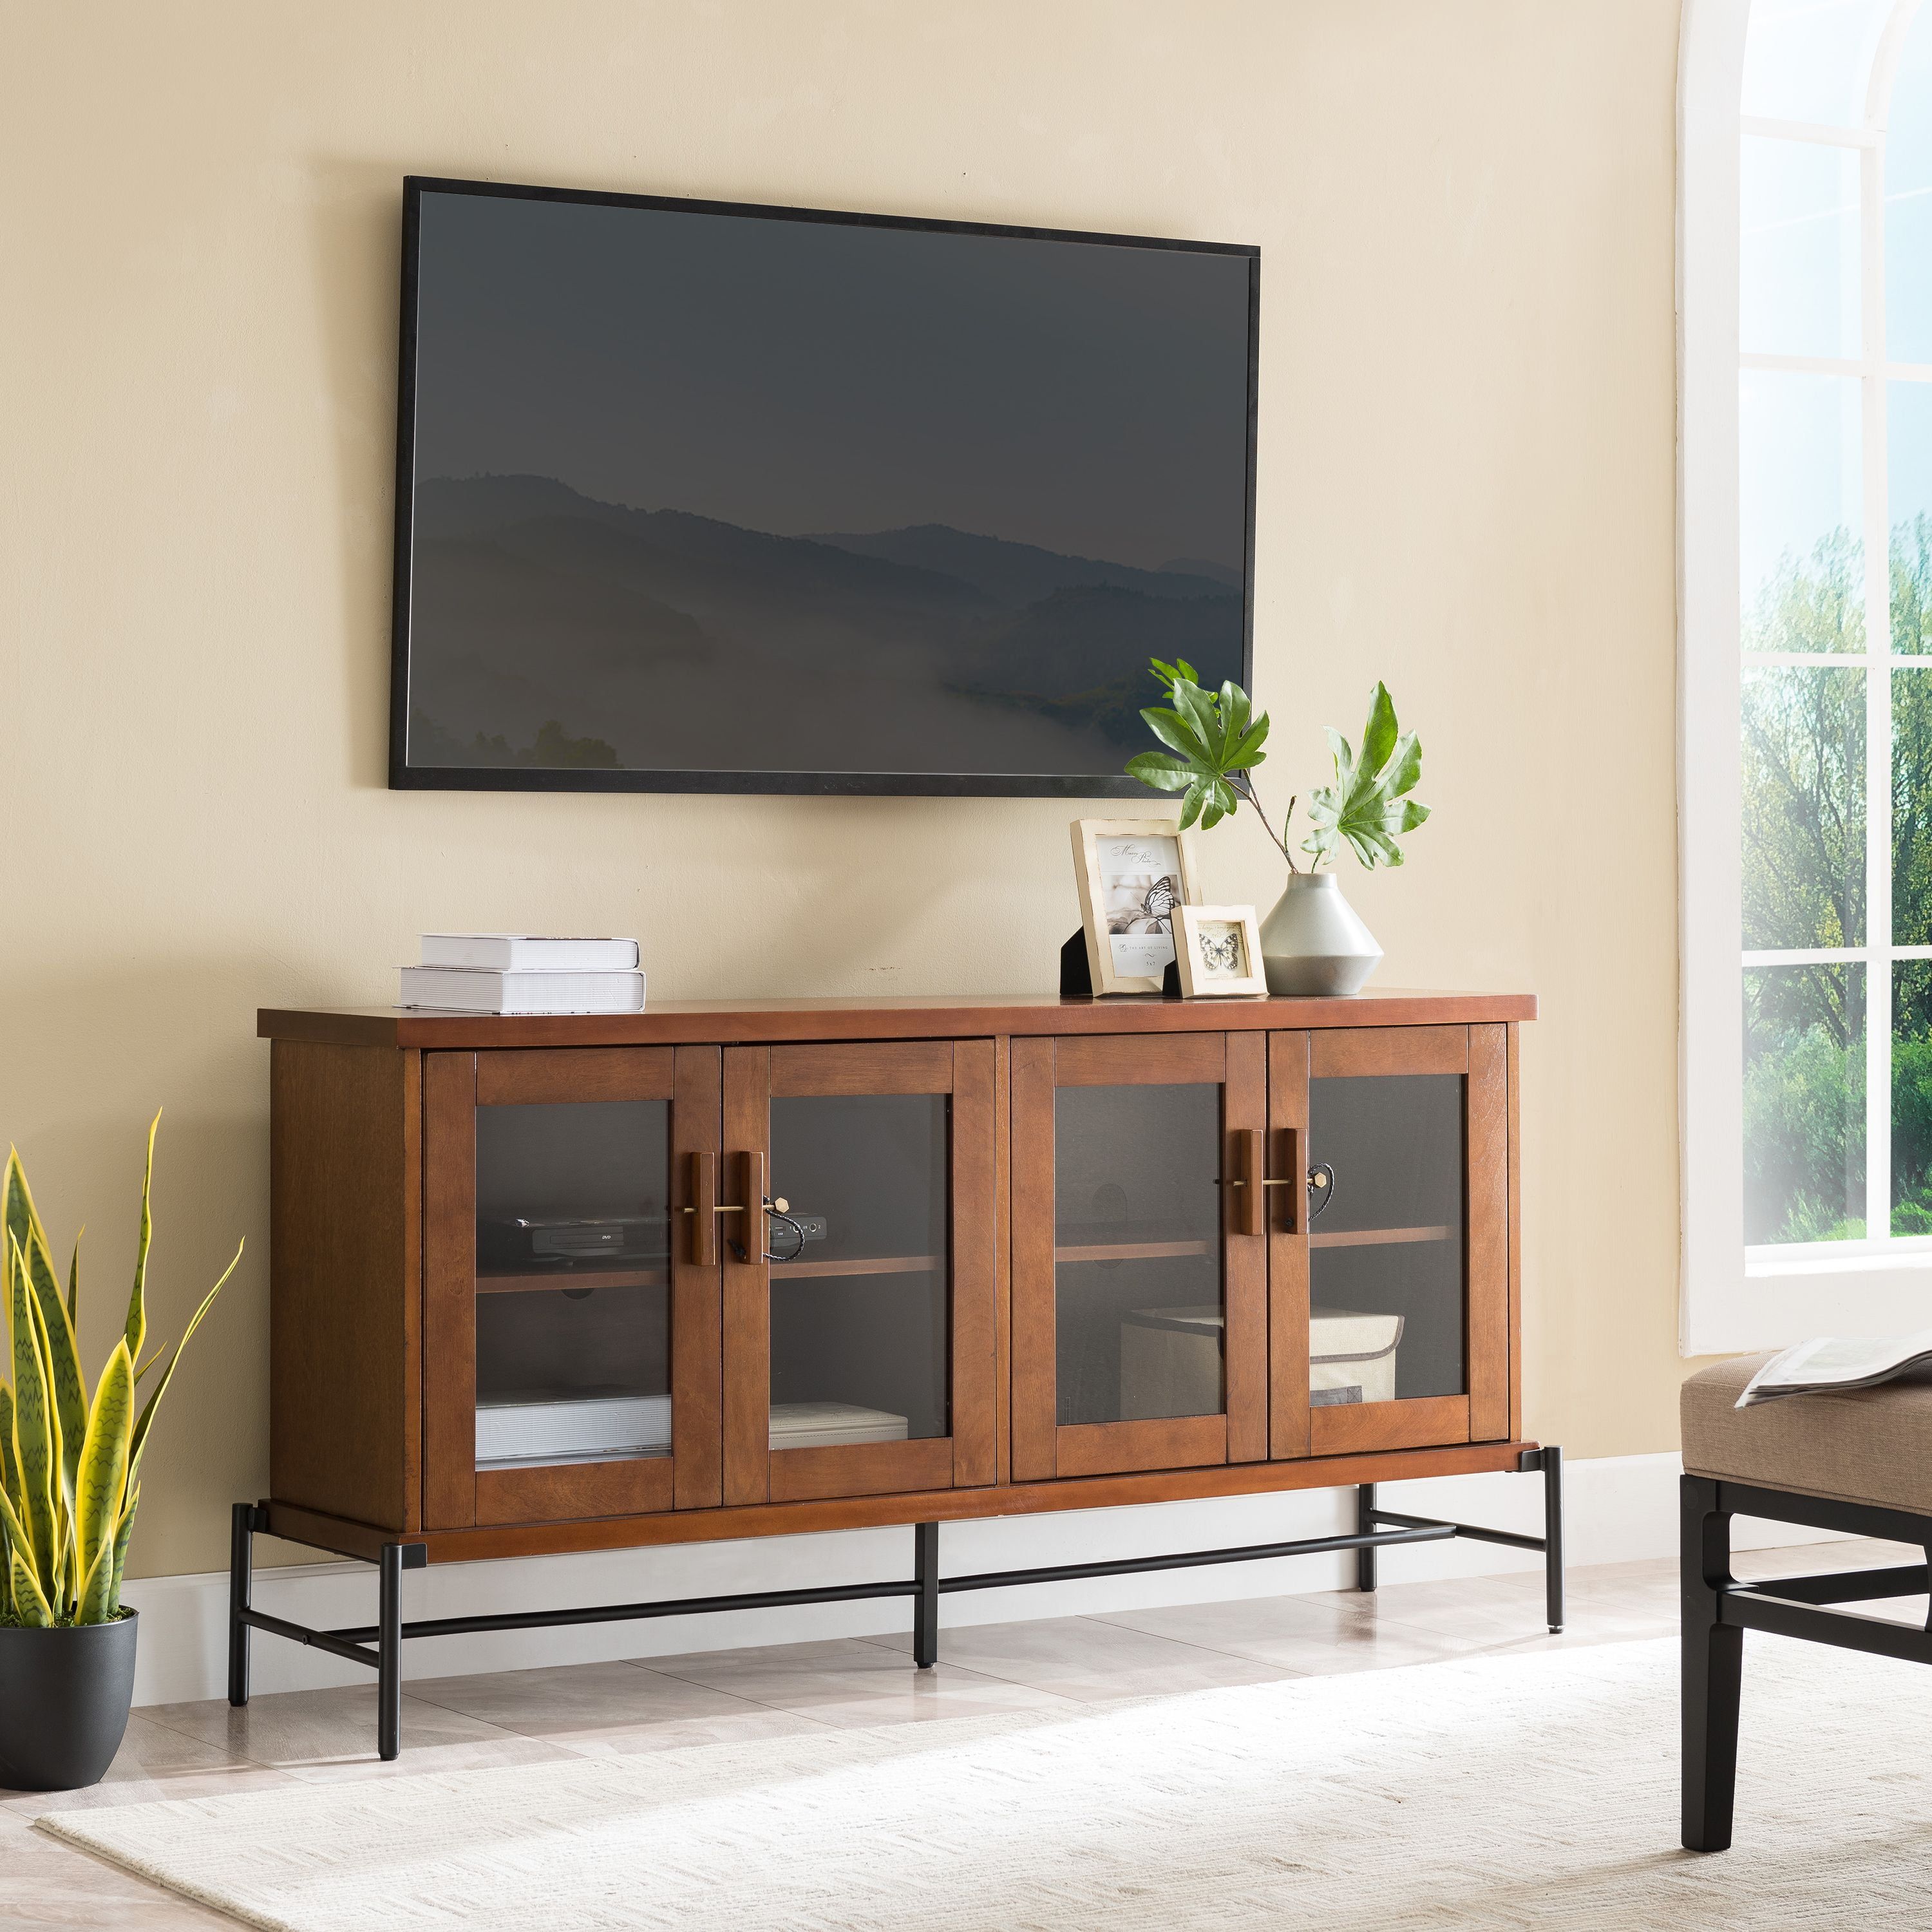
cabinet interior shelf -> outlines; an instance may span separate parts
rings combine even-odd
[[[1310,1247],[1332,1247],[1444,1241],[1458,1231],[1448,1226],[1438,1226],[1311,1232],[1309,1238]]]
[[[592,1269],[478,1275],[475,1286],[478,1294],[618,1288],[664,1287],[670,1282],[668,1268]],[[934,1254],[773,1262],[769,1267],[772,1280],[836,1278],[866,1275],[938,1272],[945,1266],[944,1258]],[[1214,1252],[1214,1244],[1204,1239],[1055,1246],[1056,1263],[1100,1262],[1203,1256]],[[1448,1240],[1457,1232],[1448,1225],[1312,1232],[1308,1238],[1312,1249]]]
[[[476,1291],[479,1294],[668,1286],[670,1279],[668,1267],[617,1268],[580,1268],[517,1273],[479,1273],[476,1278]]]
[[[1213,1246],[1207,1239],[1056,1246],[1054,1256],[1058,1263],[1095,1262],[1198,1256],[1214,1252]],[[1431,1242],[1448,1240],[1456,1231],[1448,1226],[1438,1226],[1312,1232],[1308,1238],[1312,1248]]]
[[[936,1272],[944,1267],[944,1257],[933,1255],[862,1257],[844,1259],[806,1260],[771,1262],[769,1270],[772,1280],[837,1277],[872,1274]]]
[[[1148,1259],[1202,1256],[1211,1252],[1210,1242],[1204,1239],[1055,1246],[1055,1262],[1105,1262],[1134,1259]]]

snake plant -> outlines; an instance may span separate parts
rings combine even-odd
[[[242,1248],[201,1303],[172,1352],[163,1348],[137,1366],[147,1337],[145,1287],[151,1232],[149,1202],[158,1114],[148,1131],[134,1282],[125,1324],[91,1396],[80,1369],[76,1342],[79,1294],[79,1245],[77,1240],[63,1300],[50,1248],[16,1151],[10,1149],[0,1198],[10,1382],[0,1383],[0,1622],[40,1628],[102,1624],[118,1619],[125,1556],[140,1496],[140,1469],[154,1416],[186,1346],[241,1258]],[[166,1359],[143,1404],[136,1408],[138,1386]]]

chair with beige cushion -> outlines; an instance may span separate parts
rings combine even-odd
[[[1720,1851],[1730,1845],[1744,1630],[1750,1628],[1915,1661],[1932,1662],[1932,1627],[1925,1630],[1832,1606],[1927,1592],[1927,1564],[1740,1584],[1730,1576],[1730,1520],[1734,1514],[1918,1545],[1932,1552],[1932,1378],[1922,1375],[1871,1389],[1786,1398],[1739,1411],[1735,1403],[1768,1354],[1729,1360],[1692,1376],[1682,1387],[1682,1543],[1683,1844],[1692,1850]]]

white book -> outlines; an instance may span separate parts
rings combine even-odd
[[[905,1440],[908,1433],[908,1418],[839,1400],[772,1404],[770,1412],[769,1444],[772,1450]]]
[[[538,1016],[625,1013],[640,1011],[645,1006],[645,976],[640,972],[526,970],[502,971],[443,967],[401,967],[399,1006],[488,1014]]]
[[[505,970],[631,971],[640,966],[639,944],[634,939],[597,937],[568,937],[508,934],[426,934],[422,936],[420,963],[424,967],[470,968]]]
[[[644,1396],[604,1396],[565,1400],[479,1399],[476,1412],[476,1453],[479,1463],[669,1452],[671,1444],[672,1397],[668,1394]]]

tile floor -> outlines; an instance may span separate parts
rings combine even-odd
[[[374,1688],[260,1695],[241,1712],[218,1701],[141,1708],[106,1781],[87,1792],[0,1795],[0,1932],[95,1928],[146,1932],[235,1923],[32,1831],[32,1818],[41,1810],[213,1794],[267,1785],[526,1763],[963,1715],[1063,1708],[1113,1699],[1672,1634],[1676,1627],[1675,1565],[1658,1562],[1572,1570],[1566,1631],[1553,1637],[1544,1629],[1540,1572],[1414,1584],[1386,1583],[1377,1594],[1324,1593],[942,1630],[940,1665],[926,1673],[908,1668],[910,1636],[835,1641],[416,1682],[405,1688],[403,1756],[387,1766],[374,1757]],[[1736,1574],[1748,1576],[1917,1561],[1918,1552],[1849,1541],[1800,1550],[1739,1554]],[[1924,1598],[1872,1607],[1923,1622]]]

